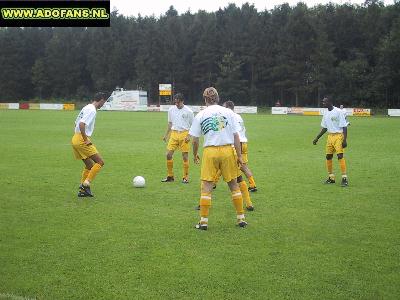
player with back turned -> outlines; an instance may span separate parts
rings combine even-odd
[[[236,210],[237,226],[244,227],[248,224],[245,220],[243,205],[243,200],[241,192],[237,182],[237,178],[240,174],[238,164],[243,165],[240,144],[239,133],[240,129],[233,113],[230,109],[218,105],[219,97],[217,90],[212,87],[204,89],[203,96],[204,100],[207,107],[197,114],[190,129],[189,134],[193,139],[193,148],[194,162],[198,164],[201,161],[198,155],[199,145],[199,136],[204,135],[203,151],[201,167],[201,177],[202,182],[201,186],[200,205],[200,220],[196,228],[202,230],[207,230],[209,211],[211,204],[214,179],[219,171],[221,171],[222,177],[229,187],[233,204]]]

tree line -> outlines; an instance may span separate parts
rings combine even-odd
[[[385,6],[381,1],[369,0],[362,5],[342,4],[331,4],[309,7],[302,2],[294,6],[283,4],[271,10],[259,11],[252,5],[247,3],[239,7],[233,4],[214,12],[199,11],[195,13],[189,11],[179,15],[172,5],[162,16],[129,17],[119,14],[116,8],[111,14],[111,28],[0,28],[0,102],[6,102],[36,99],[45,100],[53,99],[75,101],[88,100],[95,91],[110,91],[118,86],[127,89],[142,89],[148,92],[150,104],[159,103],[158,83],[172,83],[175,91],[184,93],[189,104],[202,104],[202,90],[208,86],[214,86],[220,91],[221,97],[242,105],[273,106],[278,99],[284,106],[319,106],[322,96],[330,95],[338,102],[354,107],[400,107],[400,2]]]

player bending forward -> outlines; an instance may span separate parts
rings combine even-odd
[[[94,97],[91,103],[83,107],[76,119],[75,124],[75,132],[71,142],[74,154],[76,158],[82,160],[85,166],[82,172],[81,179],[81,183],[79,187],[78,197],[93,197],[93,195],[90,188],[91,184],[95,177],[104,165],[104,162],[95,146],[92,143],[90,139],[93,133],[97,111],[99,109],[103,106],[107,99],[107,95],[105,93],[99,92]]]

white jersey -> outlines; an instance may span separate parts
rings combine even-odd
[[[343,127],[347,127],[347,122],[343,113],[339,108],[335,107],[330,111],[329,110],[325,110],[321,123],[321,127],[326,128],[329,134],[330,133],[342,133],[343,131]]]
[[[211,105],[198,113],[195,118],[189,132],[190,136],[199,137],[202,133],[204,136],[204,142],[203,147],[212,146],[221,146],[234,144],[234,133],[239,133],[240,128],[233,111],[227,108],[217,105]]]
[[[75,133],[80,133],[79,124],[80,123],[82,122],[86,124],[85,128],[85,132],[87,136],[91,136],[93,134],[95,122],[96,115],[97,111],[94,105],[93,104],[89,104],[82,108],[82,109],[76,119],[75,124]]]
[[[350,123],[347,119],[347,110],[345,108],[341,108],[343,109],[340,109],[343,113],[345,117],[347,125],[351,124]]]
[[[177,108],[175,104],[174,106],[170,107],[168,111],[168,122],[172,122],[172,126],[171,129],[173,130],[182,131],[189,130],[192,124],[194,116],[193,112],[191,109],[184,105],[181,109]]]
[[[246,130],[244,124],[244,122],[242,118],[239,114],[235,113],[234,114],[236,119],[239,125],[240,130],[239,133],[240,142],[245,143],[247,143],[248,140],[246,136]]]

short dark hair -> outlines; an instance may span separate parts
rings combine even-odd
[[[230,109],[233,110],[234,108],[234,102],[229,100],[227,101],[225,101],[224,104],[225,107]]]
[[[184,95],[182,93],[178,93],[174,95],[174,100],[183,101],[184,101]]]
[[[104,99],[106,99],[104,100],[108,99],[108,94],[104,92],[98,92],[94,95],[93,100],[94,101],[98,102]]]

